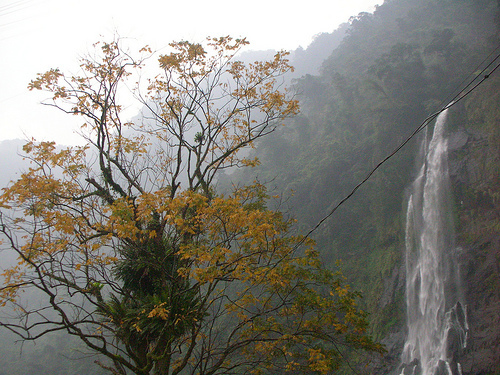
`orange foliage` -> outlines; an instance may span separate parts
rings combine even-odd
[[[357,294],[349,290],[342,276],[323,269],[312,240],[289,234],[294,221],[285,220],[281,212],[268,209],[266,188],[259,184],[238,189],[226,197],[214,190],[214,176],[229,167],[258,165],[258,161],[242,158],[238,152],[272,131],[285,119],[297,113],[298,103],[288,91],[279,89],[281,76],[291,69],[284,52],[278,52],[272,60],[248,65],[235,61],[235,55],[247,41],[226,37],[208,39],[205,45],[182,42],[170,44],[174,52],[158,57],[160,73],[150,81],[145,95],[138,94],[146,108],[145,118],[137,122],[123,122],[117,95],[125,79],[142,66],[152,50],[143,47],[137,60],[121,49],[118,41],[100,44],[101,58],[81,60],[82,76],[67,77],[57,69],[39,75],[28,88],[52,92],[52,96],[48,104],[86,119],[81,131],[87,145],[80,147],[59,148],[52,142],[28,142],[23,149],[32,166],[0,195],[1,229],[6,239],[3,245],[18,253],[19,263],[3,272],[4,283],[0,290],[0,305],[18,305],[20,290],[36,289],[45,296],[45,306],[26,309],[19,324],[1,323],[26,338],[33,338],[32,326],[22,324],[35,314],[46,329],[35,337],[59,328],[79,337],[90,348],[110,358],[116,373],[180,373],[217,372],[231,366],[256,373],[271,369],[291,371],[328,373],[338,365],[342,357],[335,344],[340,343],[368,350],[382,350],[366,334],[366,317],[356,306]],[[59,318],[52,320],[42,312],[48,307],[56,312]]]

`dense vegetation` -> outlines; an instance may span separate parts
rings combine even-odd
[[[333,208],[381,160],[393,150],[429,115],[450,101],[455,91],[497,44],[498,1],[398,0],[391,0],[378,7],[374,14],[362,14],[352,18],[344,40],[324,63],[319,76],[307,75],[295,82],[302,104],[302,113],[278,134],[260,143],[256,153],[262,163],[251,176],[238,174],[233,179],[257,178],[275,185],[277,190],[292,192],[288,204],[304,230],[311,228]],[[414,161],[419,143],[417,137],[391,159],[344,205],[313,234],[320,244],[325,262],[331,266],[341,258],[349,280],[362,291],[367,309],[371,312],[374,332],[379,339],[404,323],[404,291],[400,267],[404,244],[404,213],[405,190],[414,178]],[[483,110],[489,115],[496,99],[495,82],[490,82],[490,86],[481,87],[482,93],[466,99],[466,107],[475,108],[473,116],[485,116]],[[466,111],[462,109],[453,116],[455,123],[468,121]],[[498,132],[495,120],[490,120],[492,135]],[[484,97],[490,98],[482,106],[474,105]]]
[[[281,77],[291,69],[284,52],[277,52],[272,59],[245,64],[234,57],[247,40],[223,37],[206,39],[206,43],[172,42],[170,53],[158,56],[158,75],[148,80],[147,88],[138,87],[136,93],[146,113],[137,120],[125,122],[118,94],[127,77],[142,69],[152,50],[145,46],[135,58],[122,49],[120,40],[96,43],[97,55],[81,58],[82,75],[69,76],[55,68],[40,74],[29,85],[30,90],[44,90],[51,96],[45,103],[67,114],[82,116],[81,136],[85,146],[57,147],[54,142],[27,142],[22,150],[31,167],[5,188],[0,196],[1,249],[17,257],[17,262],[3,266],[0,307],[12,317],[0,317],[0,326],[28,343],[60,331],[79,340],[89,352],[102,358],[95,362],[113,374],[161,375],[194,374],[330,373],[344,361],[343,348],[380,352],[384,349],[367,334],[366,314],[357,307],[358,293],[352,291],[340,273],[323,268],[313,241],[291,232],[293,221],[267,206],[271,198],[263,184],[238,186],[224,196],[215,187],[216,176],[226,169],[256,165],[240,151],[270,134],[286,119],[298,113],[298,103],[286,89],[281,89]]]
[[[301,103],[301,113],[281,129],[260,142],[254,152],[262,164],[251,170],[237,171],[220,179],[219,185],[223,186],[230,181],[239,184],[253,183],[255,179],[268,185],[271,192],[284,193],[283,207],[298,219],[299,229],[304,232],[313,227],[382,159],[404,140],[426,117],[447,103],[455,91],[471,73],[477,73],[478,64],[497,46],[500,21],[499,2],[495,0],[387,0],[372,14],[364,13],[354,17],[334,33],[321,35],[308,49],[295,51],[292,56],[298,68],[295,84]],[[313,233],[324,261],[333,270],[339,259],[349,282],[362,291],[364,308],[371,313],[372,331],[377,339],[383,339],[388,333],[400,330],[404,323],[404,295],[401,266],[404,243],[404,218],[405,190],[414,178],[414,162],[419,143],[417,137],[391,159],[344,205],[326,222]],[[451,127],[458,128],[467,122],[467,130],[482,140],[475,143],[470,154],[455,154],[454,158],[472,158],[481,166],[475,187],[463,181],[455,181],[457,227],[461,243],[472,244],[498,233],[500,218],[493,213],[499,203],[498,158],[500,147],[498,99],[498,77],[492,76],[482,87],[457,105],[451,115]],[[317,66],[324,57],[323,51],[332,51],[318,72],[306,68]],[[486,284],[492,291],[499,290],[498,279],[490,277]],[[478,248],[478,259],[485,259],[487,255]],[[12,362],[6,373],[17,373]],[[40,347],[52,348],[48,342]]]

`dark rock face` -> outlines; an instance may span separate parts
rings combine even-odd
[[[383,357],[377,359],[371,366],[370,373],[374,375],[399,375],[405,369],[404,375],[412,374],[409,369],[407,371],[401,364],[401,356],[406,336],[404,329],[401,329],[401,331],[395,332],[388,335],[382,340],[382,342],[387,350]]]
[[[440,359],[438,367],[435,374],[433,375],[449,375],[446,362]]]
[[[421,368],[420,363],[417,358],[413,360],[413,361],[408,364],[405,364],[401,365],[400,369],[399,374],[406,375],[420,375],[421,373]]]
[[[458,108],[459,114],[455,119],[457,124],[449,136],[449,166],[454,204],[456,235],[456,247],[458,255],[464,305],[456,304],[449,312],[452,322],[448,334],[447,346],[448,368],[445,362],[440,363],[435,375],[448,375],[450,369],[453,374],[474,375],[485,375],[500,374],[500,176],[500,131],[492,134],[491,123],[498,128],[500,124],[500,112],[492,119],[488,119],[490,127],[480,122],[485,118],[475,118],[470,109]],[[401,326],[399,331],[390,333],[382,340],[389,352],[372,368],[372,374],[389,375],[420,375],[421,367],[417,360],[407,364],[401,364],[400,359],[405,339],[406,326]],[[390,291],[401,287],[403,277],[398,279],[392,278],[387,280]]]
[[[466,310],[459,301],[453,307],[448,313],[447,316],[449,327],[446,339],[446,357],[448,360],[448,364],[452,373],[452,374],[461,375],[461,362],[468,343],[469,329]],[[439,368],[440,370],[442,366],[441,362]]]
[[[487,239],[476,244],[467,255],[467,260],[464,275],[469,312],[469,320],[470,336],[468,348],[462,361],[463,374],[500,374],[500,290],[498,286],[500,278],[499,266],[500,262],[500,234],[494,238]]]
[[[498,197],[500,187],[495,182],[498,177],[492,175],[496,171],[487,165],[498,152],[498,139],[478,129],[468,130],[466,122],[464,128],[460,129],[455,137],[454,148],[450,156],[450,167],[457,212],[457,244],[461,249],[461,275],[467,307],[469,335],[465,352],[457,351],[453,344],[450,348],[454,359],[459,358],[463,375],[500,374],[500,205]],[[450,333],[456,336],[457,332]]]

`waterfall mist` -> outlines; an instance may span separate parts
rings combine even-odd
[[[457,251],[454,241],[453,221],[451,207],[447,158],[448,142],[445,136],[445,128],[448,109],[437,118],[431,140],[427,142],[427,136],[423,141],[421,166],[412,187],[408,202],[406,226],[406,292],[408,333],[402,356],[402,375],[439,375],[443,374],[454,375],[461,374],[459,358],[466,344],[468,330],[465,307],[461,290],[457,258]]]

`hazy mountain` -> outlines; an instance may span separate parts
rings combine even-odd
[[[363,13],[353,17],[333,32],[318,35],[308,47],[291,52],[290,59],[296,70],[293,78],[302,106],[302,113],[258,144],[255,153],[262,165],[252,170],[237,171],[221,179],[221,186],[231,180],[240,183],[250,183],[257,178],[286,197],[290,215],[297,216],[299,229],[306,232],[323,218],[384,158],[406,139],[426,118],[451,100],[459,87],[463,87],[498,55],[500,15],[498,0],[388,0],[372,14]],[[450,110],[448,128],[452,211],[464,288],[463,293],[469,316],[470,335],[467,349],[459,353],[463,375],[500,373],[500,327],[497,323],[500,306],[500,272],[498,268],[498,249],[500,245],[500,127],[500,83],[499,72],[486,71],[487,79]],[[387,344],[388,354],[365,368],[366,358],[357,372],[382,374],[397,373],[406,333],[405,266],[405,222],[408,191],[418,172],[416,168],[420,147],[426,133],[422,131],[384,165],[337,212],[313,233],[325,263],[334,269],[339,259],[350,283],[363,294],[363,306],[371,315],[373,336]],[[0,182],[4,185],[27,165],[17,155],[23,142],[17,140],[0,142],[1,172]],[[12,350],[3,345],[9,356],[0,356],[0,373],[12,374],[25,373],[13,364]],[[252,61],[270,57],[275,51],[252,51],[240,55],[243,61]],[[51,343],[44,343],[48,354],[57,348]],[[356,353],[346,353],[347,358],[359,359]]]

